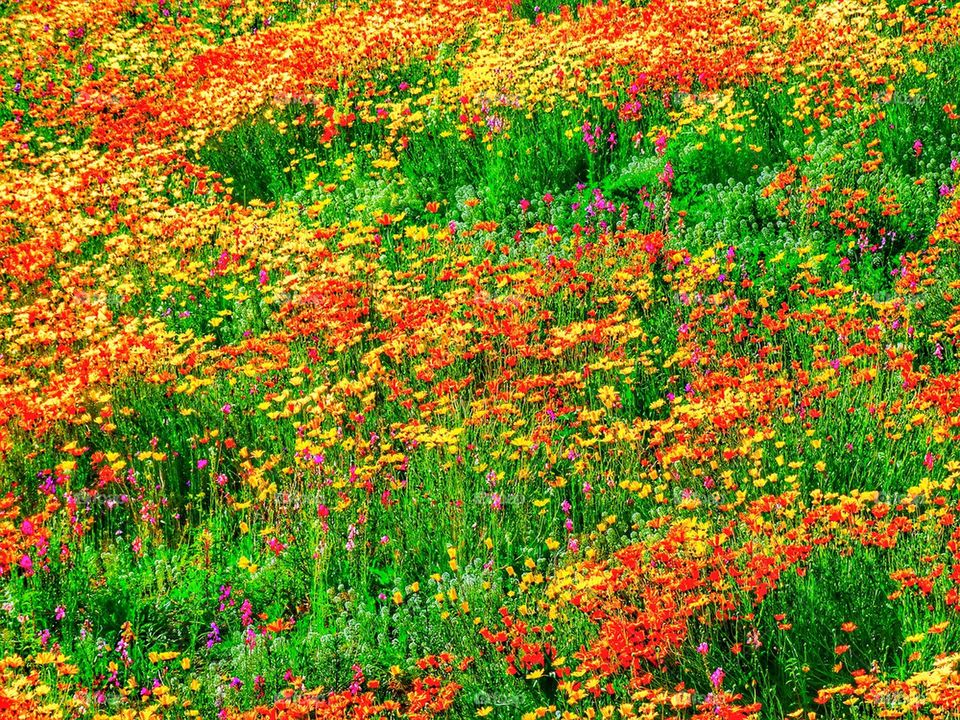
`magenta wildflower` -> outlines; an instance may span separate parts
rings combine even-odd
[[[219,628],[215,622],[211,622],[210,626],[210,630],[207,635],[207,640],[206,647],[209,649],[222,641]]]

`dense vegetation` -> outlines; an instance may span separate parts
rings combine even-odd
[[[5,717],[174,718],[660,718],[955,717],[960,711],[960,301],[960,6],[930,2],[674,0],[572,6],[501,0],[314,2],[20,0],[0,6],[0,578],[0,710]]]

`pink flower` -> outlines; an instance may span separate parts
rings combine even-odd
[[[527,212],[530,206],[530,202],[526,199],[522,199],[519,203],[522,212]]]
[[[667,162],[664,167],[663,172],[658,176],[658,180],[664,185],[669,186],[671,185],[674,178],[674,172],[671,163]]]
[[[667,144],[667,138],[661,131],[658,135],[654,142],[655,148],[657,155],[662,156],[666,150]]]

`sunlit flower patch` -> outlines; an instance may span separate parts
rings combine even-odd
[[[0,478],[0,716],[26,718],[579,718],[953,717],[958,713],[960,402],[960,116],[956,81],[960,10],[949,3],[606,2],[576,6],[522,2],[22,2],[0,10]]]

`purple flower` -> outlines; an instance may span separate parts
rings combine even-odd
[[[233,606],[234,602],[231,598],[232,586],[228,585],[223,585],[220,587],[219,606],[219,611],[223,612],[227,606]]]
[[[224,414],[230,414],[232,410],[232,409],[231,405],[227,402],[221,409]]]
[[[208,649],[221,642],[220,632],[216,623],[212,622],[210,626],[210,630],[207,635],[207,641],[206,645]]]
[[[725,676],[725,673],[722,668],[719,667],[711,674],[710,679],[712,684],[715,688],[719,688]]]
[[[703,655],[707,654],[709,647],[706,642],[701,642],[697,648],[697,652]]]

